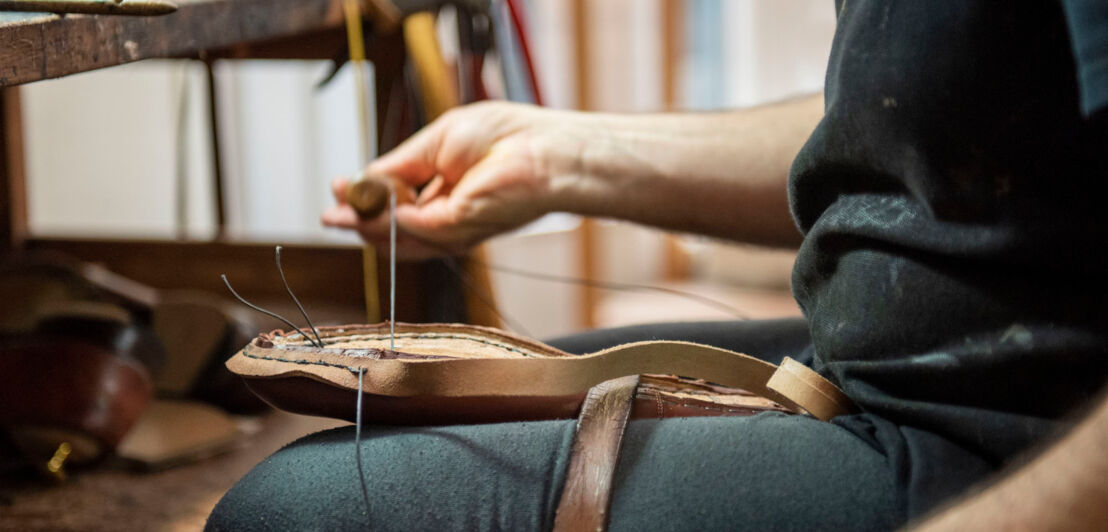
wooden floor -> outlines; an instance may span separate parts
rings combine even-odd
[[[60,486],[0,486],[0,531],[107,531],[130,530],[189,531],[201,530],[211,509],[231,486],[261,460],[284,445],[304,435],[340,425],[346,422],[277,412],[259,418],[257,432],[247,437],[232,451],[192,464],[154,473],[132,473],[116,470],[86,472],[72,477],[68,483]]]

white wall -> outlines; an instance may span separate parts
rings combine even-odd
[[[187,135],[182,151],[187,181],[187,235],[192,238],[211,238],[215,228],[211,130],[207,107],[207,82],[201,65],[189,62],[147,61],[23,86],[27,159],[30,231],[43,235],[174,238],[178,236],[177,195],[178,133]],[[315,89],[326,65],[321,62],[252,61],[218,64],[221,135],[229,231],[238,238],[261,240],[296,240],[317,239],[356,242],[350,235],[320,228],[319,214],[332,202],[328,184],[331,178],[359,170],[352,76],[346,68],[327,87]],[[184,126],[179,126],[180,96],[186,90],[189,101]]]
[[[176,168],[179,162],[176,147],[179,130],[187,136],[183,159],[187,169],[188,233],[199,238],[212,234],[213,224],[210,152],[204,108],[206,98],[202,72],[194,65],[165,62],[148,62],[27,85],[22,89],[28,182],[29,229],[37,234],[102,235],[170,238],[177,234]],[[179,104],[186,76],[189,84],[187,126],[179,129]]]
[[[835,25],[835,15],[832,2],[816,0],[730,0],[722,3],[722,15],[725,22],[724,37],[725,107],[743,107],[822,90],[825,72]]]
[[[225,180],[229,184],[230,226],[234,234],[253,239],[276,240],[324,239],[351,242],[357,241],[344,232],[323,229],[319,223],[320,213],[334,202],[328,185],[332,177],[355,174],[362,166],[358,153],[359,131],[354,110],[356,102],[352,70],[347,66],[325,87],[315,88],[329,65],[321,62],[250,61],[219,64],[222,106],[223,146],[228,162],[225,166]],[[368,146],[375,146],[375,139],[370,138]]]

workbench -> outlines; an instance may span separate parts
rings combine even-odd
[[[23,251],[55,251],[102,265],[126,277],[158,289],[197,289],[226,296],[219,275],[224,272],[234,280],[237,289],[255,301],[284,314],[294,315],[274,263],[274,243],[240,241],[227,236],[218,132],[213,61],[232,59],[340,59],[347,46],[341,0],[177,0],[178,11],[159,17],[95,16],[0,12],[0,258]],[[207,65],[214,154],[217,237],[207,241],[46,238],[28,233],[27,191],[19,85],[154,58],[196,60]],[[260,430],[243,447],[214,459],[152,474],[136,475],[112,469],[85,472],[59,488],[0,486],[0,528],[109,530],[121,527],[197,530],[218,498],[255,463],[290,440],[339,422],[274,412],[257,421]],[[279,242],[287,248],[283,263],[289,281],[319,323],[362,322],[365,317],[361,247]],[[461,292],[455,279],[453,289],[443,289],[453,278],[440,264],[404,264],[398,270],[397,319],[420,321],[450,318],[427,313],[427,309],[443,309],[442,296]],[[379,118],[389,98],[381,96],[402,78],[405,56],[403,37],[398,33],[374,36],[366,53],[374,64]],[[379,293],[387,294],[387,274],[378,277]],[[259,327],[279,326],[262,319]],[[107,177],[92,175],[74,179],[103,179]],[[388,272],[382,262],[377,271]]]
[[[213,95],[216,78],[211,72],[211,62],[220,59],[272,58],[277,59],[333,59],[342,55],[347,44],[340,0],[177,0],[178,10],[170,15],[145,17],[0,12],[0,205],[0,255],[19,250],[52,250],[103,264],[120,274],[157,288],[191,288],[223,293],[218,274],[229,273],[241,292],[277,298],[283,289],[273,263],[273,243],[235,241],[226,237],[222,174],[214,98],[210,98],[214,152],[217,237],[210,241],[144,241],[109,239],[42,238],[28,233],[28,222],[19,85],[151,58],[174,58],[200,60],[208,66],[209,89]],[[289,248],[285,267],[289,280],[306,299],[349,308],[363,308],[361,249],[356,247],[282,243]],[[379,118],[388,99],[382,96],[402,74],[405,54],[401,34],[374,36],[366,52],[374,64]],[[397,274],[400,291],[409,296],[397,301],[397,318],[418,321],[430,318],[422,310],[440,303],[417,296],[417,271],[405,276],[405,271],[427,267],[407,264]]]

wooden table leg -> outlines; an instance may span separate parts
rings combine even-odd
[[[20,95],[18,86],[0,89],[0,218],[0,255],[21,248],[27,232],[26,188],[25,184],[24,157]]]

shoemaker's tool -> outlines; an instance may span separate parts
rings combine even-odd
[[[170,14],[178,9],[176,4],[163,0],[0,0],[0,11],[41,12],[51,13],[109,15],[154,16]]]

